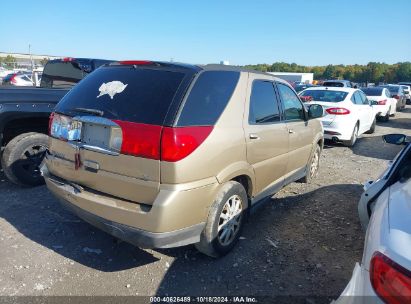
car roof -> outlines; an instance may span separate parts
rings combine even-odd
[[[338,82],[336,83],[340,82],[341,84],[341,82],[348,83],[351,81],[347,80],[326,80],[323,82]]]

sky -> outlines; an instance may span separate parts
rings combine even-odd
[[[119,60],[130,59],[143,59],[184,62],[198,64],[217,63],[225,59],[234,65],[263,63],[284,62],[306,65],[349,64],[365,64],[371,61],[391,63],[411,61],[411,0],[229,0],[74,0],[66,1],[21,0],[17,1],[3,1],[0,5],[0,52],[11,52],[28,53],[30,43],[32,53],[61,56],[98,58]]]

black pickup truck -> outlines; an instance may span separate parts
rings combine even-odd
[[[87,75],[102,65],[113,61],[107,60],[80,58],[65,58],[49,61],[45,66],[41,80],[40,87],[26,87],[0,86],[0,132],[1,166],[7,178],[14,183],[27,186],[41,185],[44,181],[38,169],[48,145],[48,130],[49,116],[60,99],[77,83]]]

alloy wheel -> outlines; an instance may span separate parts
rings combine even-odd
[[[218,225],[218,240],[222,246],[228,246],[235,238],[239,231],[242,218],[243,205],[241,198],[237,195],[233,195],[226,201],[220,214]]]

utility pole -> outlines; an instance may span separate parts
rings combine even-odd
[[[34,66],[31,52],[31,44],[29,44],[29,52],[31,67],[31,69],[34,70]]]

